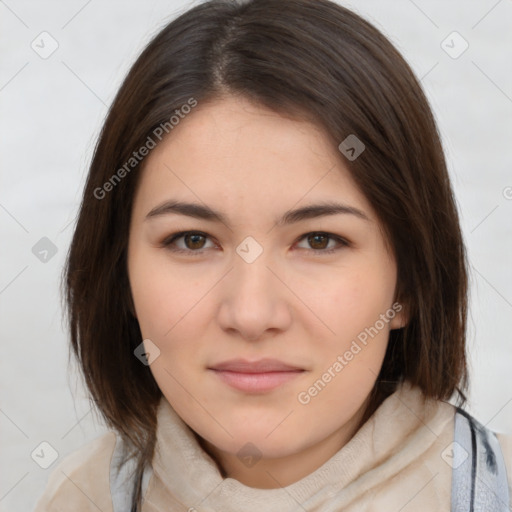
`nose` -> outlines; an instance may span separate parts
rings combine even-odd
[[[237,256],[234,262],[234,268],[223,280],[221,292],[221,301],[218,316],[218,320],[221,328],[248,341],[256,341],[289,329],[292,319],[290,299],[291,293],[283,282],[284,280],[264,252],[256,260],[250,263]]]

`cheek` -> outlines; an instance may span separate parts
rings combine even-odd
[[[197,278],[197,273],[193,276],[173,268],[165,258],[157,257],[148,251],[142,250],[131,255],[129,268],[130,284],[137,317],[144,338],[156,338],[166,344],[176,337],[176,332],[185,328],[188,324],[187,320],[192,316],[204,293],[203,286]]]
[[[314,314],[316,318],[316,324],[320,319],[324,325],[325,339],[332,338],[334,344],[339,344],[340,340],[348,341],[358,336],[361,331],[374,325],[379,318],[392,304],[394,288],[393,276],[385,269],[380,270],[367,266],[368,267],[356,270],[352,268],[341,269],[321,278],[321,286],[316,285],[312,282],[303,284],[300,294],[306,297],[306,303]]]
[[[351,410],[359,407],[373,386],[381,367],[388,342],[391,316],[386,321],[381,321],[381,315],[386,313],[392,304],[394,289],[392,268],[379,267],[375,264],[362,264],[359,269],[347,268],[345,272],[338,272],[338,279],[323,279],[324,285],[313,297],[317,315],[329,329],[325,329],[320,342],[315,344],[315,353],[317,357],[316,370],[310,381],[317,382],[321,389],[325,388],[315,406],[321,410],[325,407],[334,407],[339,410]],[[318,330],[318,320],[316,324]]]

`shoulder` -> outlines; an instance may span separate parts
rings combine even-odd
[[[110,464],[116,443],[116,434],[112,432],[107,432],[64,457],[53,470],[48,479],[46,487],[36,504],[34,512],[62,512],[70,510],[80,510],[81,512],[102,510],[104,512],[112,512],[112,504],[109,485],[109,476]]]
[[[510,495],[512,498],[512,434],[496,433],[496,437],[497,437],[501,447],[507,473],[509,490]]]
[[[475,499],[479,502],[490,506],[489,510],[501,510],[504,504],[510,505],[512,494],[512,435],[496,432],[482,424],[466,411],[459,409],[455,429],[455,435],[453,477],[456,491],[457,503],[463,507],[454,510],[468,509],[465,505],[472,505]]]

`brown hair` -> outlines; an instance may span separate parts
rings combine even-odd
[[[365,144],[365,150],[357,159],[345,161],[354,179],[375,210],[395,256],[398,271],[396,300],[405,306],[409,320],[405,327],[390,332],[388,349],[364,417],[364,422],[403,379],[420,387],[425,397],[448,400],[457,390],[459,402],[464,404],[467,385],[465,334],[467,310],[467,262],[455,202],[437,129],[429,105],[411,69],[393,46],[376,28],[354,13],[328,0],[214,0],[199,4],[178,17],[157,34],[131,68],[110,109],[94,153],[65,270],[66,299],[72,346],[94,401],[109,427],[115,428],[134,449],[141,470],[152,458],[155,444],[156,412],[161,393],[148,366],[143,365],[132,353],[143,339],[133,311],[126,261],[131,210],[141,167],[140,163],[99,200],[97,192],[163,122],[192,97],[200,105],[226,94],[239,94],[284,115],[311,120],[324,127],[336,146],[352,133]],[[135,498],[140,504],[140,489]]]

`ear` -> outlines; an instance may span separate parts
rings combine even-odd
[[[409,314],[407,313],[407,309],[405,305],[400,302],[395,301],[392,306],[390,311],[394,312],[394,316],[390,319],[390,330],[399,329],[405,327],[409,321]]]

